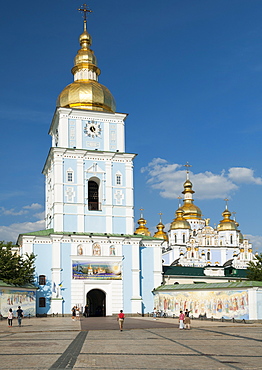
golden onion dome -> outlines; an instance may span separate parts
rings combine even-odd
[[[242,233],[240,231],[239,234],[239,242],[242,243],[243,243],[244,238]]]
[[[114,112],[116,111],[116,106],[114,98],[108,88],[98,82],[98,77],[100,74],[100,70],[97,66],[97,60],[93,52],[90,48],[92,43],[92,39],[86,29],[86,21],[84,21],[84,31],[79,38],[80,48],[74,60],[74,66],[72,69],[72,73],[74,76],[74,82],[66,86],[59,95],[57,101],[57,107],[67,107],[91,110],[97,111]]]
[[[137,221],[139,225],[136,229],[134,233],[136,235],[142,235],[149,236],[151,235],[150,232],[146,226],[145,226],[147,222],[146,221],[143,217],[139,217],[141,218]]]
[[[184,212],[183,217],[186,219],[202,219],[202,213],[199,207],[198,207],[193,203],[194,201],[192,197],[192,196],[194,192],[192,189],[192,184],[191,182],[188,178],[184,184],[184,191],[182,192],[184,195],[184,203],[181,207],[181,208]]]
[[[224,231],[237,230],[237,226],[234,220],[230,219],[231,213],[230,211],[226,208],[224,212],[222,214],[223,218],[218,225],[218,228],[217,226],[218,231]]]
[[[153,235],[156,238],[167,240],[168,240],[168,236],[167,235],[165,231],[164,233],[164,228],[165,228],[164,224],[160,221],[156,227],[158,231]]]
[[[184,212],[181,206],[176,212],[176,217],[173,221],[170,226],[170,230],[183,229],[191,229],[190,225],[186,220],[184,217]]]

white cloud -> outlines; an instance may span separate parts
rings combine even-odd
[[[224,169],[218,175],[208,171],[196,174],[190,173],[190,179],[192,182],[195,193],[194,198],[201,199],[222,199],[229,196],[233,192],[237,190],[240,184],[250,183],[262,185],[262,178],[255,177],[252,169],[241,167],[232,167],[228,171],[228,174]],[[151,188],[159,190],[162,197],[171,199],[178,197],[183,189],[183,184],[186,179],[185,169],[179,164],[170,164],[165,159],[159,158],[155,158],[146,166],[141,169],[141,173],[147,173],[148,178],[147,181]]]
[[[185,171],[182,165],[178,164],[169,164],[166,160],[159,158],[155,158],[147,166],[142,168],[140,172],[147,172],[148,178],[147,182],[154,189],[160,190],[160,195],[165,198],[174,198],[178,197],[183,189],[183,184],[186,179]],[[206,171],[207,172],[196,174],[190,173],[190,179],[193,183],[194,189],[196,192],[195,198],[204,199],[225,198],[231,192],[239,188],[225,175],[224,171],[219,174],[213,174],[212,172]]]
[[[26,209],[35,210],[42,208],[42,205],[37,203],[33,203],[30,205],[25,206],[22,208]]]
[[[6,209],[3,207],[1,207],[1,213],[5,215],[7,215],[18,216],[27,214],[28,212],[27,210],[23,210],[23,209],[19,211],[15,211],[14,209]]]
[[[33,215],[34,217],[40,220],[43,220],[45,217],[45,211],[39,213],[37,213]]]
[[[253,253],[259,252],[257,253],[262,253],[262,236],[256,236],[249,234],[245,234],[245,238],[249,239],[252,244],[253,249]]]
[[[33,222],[15,223],[8,226],[0,226],[0,240],[16,242],[19,234],[24,233],[36,231],[45,229],[45,223],[44,219],[39,221]]]
[[[234,168],[230,168],[228,172],[229,172],[228,177],[233,181],[237,183],[252,183],[260,185],[262,185],[262,178],[260,177],[255,177],[254,174],[254,170],[244,167],[232,167]]]

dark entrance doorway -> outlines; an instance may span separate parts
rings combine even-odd
[[[88,316],[94,317],[95,316],[106,316],[106,296],[104,292],[102,290],[98,289],[93,289],[87,293]]]

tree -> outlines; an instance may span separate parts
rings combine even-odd
[[[262,281],[262,253],[259,254],[261,255],[257,255],[255,256],[256,260],[252,261],[249,262],[247,270],[247,276],[248,280],[258,281]]]
[[[0,241],[0,279],[7,283],[17,285],[25,285],[29,283],[34,283],[34,278],[35,268],[34,264],[36,256],[33,254],[27,254],[22,257],[17,252],[13,252],[14,248],[17,248],[17,246],[13,245],[12,242],[6,242]]]

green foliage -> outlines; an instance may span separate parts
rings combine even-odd
[[[259,254],[261,255],[256,255],[256,260],[254,261],[250,261],[248,265],[247,272],[247,276],[248,280],[258,281],[262,281],[262,253]]]
[[[35,265],[34,267],[35,258],[36,258],[34,254],[26,255],[22,257],[19,254],[12,251],[12,248],[17,248],[17,246],[13,245],[12,242],[6,242],[0,241],[0,279],[7,283],[17,285],[25,285],[29,283],[33,283],[34,281]]]

